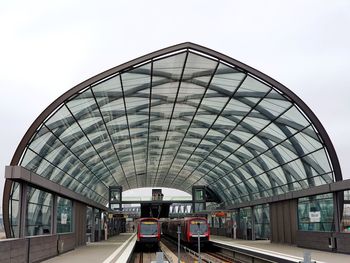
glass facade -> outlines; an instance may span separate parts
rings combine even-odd
[[[205,207],[205,203],[195,203],[194,206],[194,212],[199,212],[205,210],[204,207]]]
[[[318,195],[308,197],[298,198],[298,226],[299,230],[306,231],[334,231],[334,212],[333,193]]]
[[[207,185],[223,199],[225,206],[334,182],[333,168],[328,159],[328,153],[323,141],[311,121],[291,97],[249,72],[202,52],[188,48],[154,58],[101,79],[82,89],[64,102],[43,122],[25,149],[20,165],[39,175],[104,205],[108,203],[108,186],[119,185],[125,190],[142,187],[168,187],[180,189],[190,193],[193,185]]]
[[[204,189],[195,189],[195,201],[202,201],[206,200],[204,198]]]
[[[72,232],[72,201],[68,199],[66,199],[62,197],[57,197],[57,233],[65,233]]]
[[[254,223],[255,239],[270,239],[270,220],[269,207],[268,203],[263,205],[259,205],[254,207]]]
[[[94,217],[95,231],[94,235],[95,241],[99,241],[100,239],[100,230],[104,229],[103,228],[103,224],[101,224],[101,215],[102,217],[100,210],[98,209],[94,209]]]
[[[341,224],[341,231],[343,232],[350,233],[350,190],[346,191],[344,191],[344,201],[342,217]]]
[[[252,211],[251,207],[247,207],[243,208],[240,208],[239,211],[239,223],[238,227],[240,232],[241,232],[241,238],[243,239],[252,240]]]
[[[29,236],[52,234],[51,227],[52,208],[53,202],[53,198],[52,194],[43,191],[35,188],[27,186],[27,200],[26,231],[26,235]]]
[[[88,206],[87,205],[86,216],[86,228],[87,242],[89,242],[93,241],[92,235],[93,235],[92,231],[93,227],[93,208]]]
[[[11,232],[11,236],[16,238],[19,237],[20,211],[20,206],[19,202],[20,198],[20,184],[16,182],[13,182],[10,196],[9,209],[9,213]]]

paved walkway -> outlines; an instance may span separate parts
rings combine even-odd
[[[121,233],[120,235],[112,237],[106,241],[102,241],[98,242],[90,243],[85,246],[78,247],[76,249],[45,261],[45,263],[101,263],[116,262],[116,260],[123,251],[122,251],[125,247],[122,246],[126,241],[131,240],[134,235],[133,233]]]
[[[295,246],[285,245],[273,243],[267,240],[250,241],[248,240],[234,240],[230,238],[219,236],[211,235],[211,241],[216,242],[224,242],[224,244],[244,246],[251,249],[255,249],[264,250],[276,254],[282,254],[290,256],[302,258],[305,250],[310,251],[312,259],[318,262],[335,263],[350,263],[350,255],[335,253],[327,252],[316,250],[301,248]]]

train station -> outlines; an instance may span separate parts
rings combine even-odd
[[[3,197],[3,219],[6,239],[0,241],[0,262],[243,262],[350,262],[350,180],[344,180],[335,148],[323,125],[305,102],[287,87],[260,71],[217,51],[189,42],[185,42],[153,52],[95,75],[70,89],[55,100],[37,117],[19,142],[11,161],[5,168],[5,183]],[[145,187],[152,188],[152,195],[146,200],[123,198],[123,191]],[[190,195],[187,199],[168,196],[162,191],[163,187],[180,190]]]

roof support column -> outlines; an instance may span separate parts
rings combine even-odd
[[[57,195],[53,193],[53,201],[51,209],[51,216],[52,214],[51,221],[51,234],[56,234],[57,232]]]
[[[20,182],[20,198],[19,203],[20,209],[20,213],[19,232],[19,237],[22,238],[26,236],[25,227],[26,229],[26,225],[27,207],[27,184],[22,182],[21,184]]]
[[[334,192],[333,194],[333,198],[334,216],[334,231],[336,232],[340,232],[341,230],[340,224],[342,216],[343,204],[344,197],[344,193],[343,191],[341,192]]]
[[[252,228],[251,226],[252,235],[251,233],[252,239],[252,240],[256,240],[255,233],[255,226],[256,226],[255,222],[256,224],[255,220],[256,222],[255,218],[255,214],[256,210],[254,208],[256,207],[252,206],[251,208],[251,212],[252,216],[251,222]]]

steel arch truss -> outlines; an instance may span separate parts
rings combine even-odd
[[[13,158],[11,165],[20,165],[44,177],[102,204],[107,204],[108,187],[112,185],[122,185],[124,190],[141,187],[166,187],[177,188],[190,193],[193,185],[207,185],[223,199],[227,205],[248,201],[329,183],[342,179],[338,160],[331,142],[323,127],[311,110],[293,93],[281,84],[260,72],[240,62],[209,49],[190,43],[184,43],[155,52],[102,73],[73,88],[55,101],[38,117],[22,140]]]

